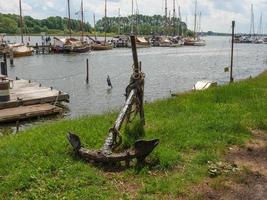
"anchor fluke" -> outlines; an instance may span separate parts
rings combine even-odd
[[[71,144],[75,151],[78,151],[81,147],[81,142],[79,136],[76,135],[76,134],[69,132],[67,136],[67,138],[70,144]]]

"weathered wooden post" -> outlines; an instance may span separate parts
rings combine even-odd
[[[3,60],[5,64],[6,66],[7,64],[7,56],[5,52],[3,55]]]
[[[86,83],[89,84],[89,59],[86,59]]]
[[[135,41],[136,39],[134,35],[132,35],[130,36],[131,40],[132,52],[134,64],[134,70],[139,70],[138,64],[138,60],[136,46],[136,41]]]
[[[1,64],[1,74],[7,76],[7,64],[6,66],[5,62],[2,61]]]
[[[140,67],[139,65],[137,53],[136,42],[136,37],[133,35],[130,36],[131,40],[132,52],[134,64],[134,74],[140,75],[141,71],[141,61],[140,63]],[[140,88],[139,94],[138,94],[140,102],[140,109],[139,114],[140,112],[140,117],[142,125],[145,125],[145,121],[144,110],[143,103],[144,87],[144,79],[142,79],[142,82]]]
[[[37,44],[36,42],[36,54],[40,53],[39,52],[38,42]]]
[[[16,121],[16,133],[20,132],[19,131],[20,126],[19,121]]]
[[[234,80],[233,75],[233,58],[234,44],[235,27],[235,21],[232,21],[232,34],[231,49],[231,59],[230,74],[230,82],[231,84]]]
[[[42,42],[42,53],[43,55],[45,50],[44,47],[44,42]]]
[[[13,61],[14,57],[14,53],[12,49],[11,49],[9,53],[10,59],[10,66],[13,67],[14,65],[14,59]]]

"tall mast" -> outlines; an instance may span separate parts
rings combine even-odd
[[[199,15],[199,19],[198,28],[199,34],[201,31],[201,21],[202,13],[200,11]]]
[[[178,14],[179,20],[178,33],[179,37],[181,35],[183,35],[183,27],[181,25],[182,19],[181,14],[181,10],[179,5],[178,8]],[[180,27],[181,29],[181,34],[180,31]]]
[[[168,15],[167,2],[167,0],[165,0],[165,16],[167,20]]]
[[[68,8],[68,23],[69,35],[71,38],[71,25],[70,12],[70,0],[67,0]]]
[[[255,31],[254,18],[254,14],[253,3],[251,6],[251,20],[250,33],[251,37],[253,35],[254,36],[255,35]]]
[[[173,0],[173,32],[174,30],[173,34],[175,37],[176,31],[176,20],[175,22],[176,18],[176,7],[175,9],[176,2],[177,1]]]
[[[19,0],[19,4],[20,16],[20,25],[21,39],[21,43],[24,43],[23,36],[23,26],[22,11],[21,0]]]
[[[195,2],[195,8],[194,21],[194,40],[196,37],[196,30],[197,16],[197,0]]]
[[[83,0],[81,0],[81,32],[82,30],[81,36],[81,40],[83,43],[84,39],[84,31],[83,27],[84,21],[84,17],[83,4]]]
[[[118,35],[120,35],[120,27],[121,29],[120,25],[121,27],[120,18],[120,8],[118,8]]]
[[[261,12],[260,19],[258,30],[258,34],[259,36],[263,34],[262,25],[262,14]]]
[[[106,33],[107,29],[106,31],[107,27],[107,0],[105,0],[105,21],[104,25],[105,37],[104,43],[106,44]]]
[[[96,26],[95,21],[96,21],[95,17],[95,13],[93,14],[94,28],[95,36],[95,40],[97,40],[97,36],[96,33],[97,35],[96,30]]]
[[[165,27],[167,27],[168,21],[168,11],[167,4],[167,0],[165,0]]]
[[[132,16],[131,21],[132,19],[131,26],[131,34],[133,34],[134,30],[134,0],[132,0],[132,14],[131,18]]]

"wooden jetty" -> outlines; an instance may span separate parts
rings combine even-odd
[[[54,105],[61,101],[69,102],[69,95],[61,91],[56,90],[51,87],[51,88],[46,87],[42,87],[41,84],[27,80],[14,80],[4,77],[10,81],[11,88],[9,91],[10,96],[9,101],[4,102],[0,102],[0,122],[15,121],[34,117],[50,115],[59,113],[62,109]]]
[[[33,45],[29,45],[29,44],[28,42],[27,47],[29,47],[33,48],[37,55],[38,54],[48,54],[52,52],[53,45],[51,43],[47,44],[42,43],[42,44],[35,43],[37,44]]]
[[[21,106],[13,108],[1,109],[0,112],[0,121],[1,123],[5,122],[9,122],[27,119],[36,117],[40,117],[45,116],[57,114],[62,112],[62,108],[60,108],[54,105],[48,104],[36,104],[38,105],[25,106]]]

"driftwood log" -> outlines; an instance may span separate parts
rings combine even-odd
[[[130,160],[136,158],[138,163],[142,163],[145,159],[153,150],[159,143],[159,139],[149,140],[151,141],[140,140],[136,141],[133,149],[128,149],[123,152],[119,153],[115,153],[114,149],[120,145],[122,141],[121,137],[120,130],[124,122],[128,123],[139,113],[141,125],[145,125],[145,120],[143,103],[144,99],[144,80],[145,76],[141,69],[141,65],[138,61],[136,46],[136,40],[135,36],[131,36],[131,40],[134,65],[133,66],[133,74],[131,75],[130,82],[126,89],[126,100],[125,104],[119,114],[112,128],[109,129],[107,137],[103,145],[101,150],[89,150],[82,147],[81,142],[79,137],[73,133],[69,133],[67,137],[74,150],[78,156],[87,161],[92,161],[104,163],[112,163],[116,162],[125,161],[128,166],[130,161]]]

